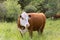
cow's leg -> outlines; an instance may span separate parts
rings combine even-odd
[[[38,37],[40,37],[42,35],[44,27],[40,28],[42,29],[39,28],[38,33]]]
[[[42,35],[43,31],[44,27],[43,26],[40,30],[40,31]]]
[[[33,32],[31,31],[33,30],[29,30],[29,34],[32,40],[32,38]]]
[[[38,30],[38,33],[39,35],[43,33],[43,28],[44,30],[45,23],[42,25],[41,26]]]
[[[23,39],[23,36],[21,32],[20,33]]]
[[[22,37],[23,37],[23,33],[22,35],[21,30],[22,29],[18,28],[19,31]]]
[[[42,35],[44,29],[45,23],[41,26],[40,30],[41,32]]]
[[[41,28],[42,28],[42,24],[38,30],[37,30],[39,35],[42,33]]]
[[[39,35],[40,35],[41,31],[40,33],[40,29],[37,30]]]
[[[38,34],[38,39],[40,37],[41,33],[40,28],[37,30]]]

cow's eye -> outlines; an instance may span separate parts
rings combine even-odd
[[[22,18],[22,21],[24,19],[20,14],[20,18]]]

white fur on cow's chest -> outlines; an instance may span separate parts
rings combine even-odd
[[[19,28],[18,29],[22,34],[26,34],[24,33],[28,32],[28,29],[25,29],[23,30]]]

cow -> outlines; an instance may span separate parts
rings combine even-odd
[[[43,30],[45,26],[46,20],[46,16],[42,13],[29,13],[23,12],[18,18],[18,23],[17,21],[18,28],[22,36],[24,36],[22,35],[28,31],[31,38],[32,38],[33,31],[37,31],[39,35],[41,33],[42,35],[43,31]]]
[[[60,14],[56,14],[52,16],[52,19],[56,19],[60,18]]]

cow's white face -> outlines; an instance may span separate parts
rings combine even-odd
[[[27,27],[31,26],[30,25],[28,21],[29,19],[29,18],[28,14],[25,12],[24,12],[19,16],[21,16],[20,19],[20,25],[26,28],[23,30],[24,29],[20,29],[20,31],[22,34],[26,32],[27,31]]]
[[[21,15],[20,21],[20,25],[26,27],[30,25],[28,21],[29,19],[29,17],[27,13],[25,12],[24,11]]]

